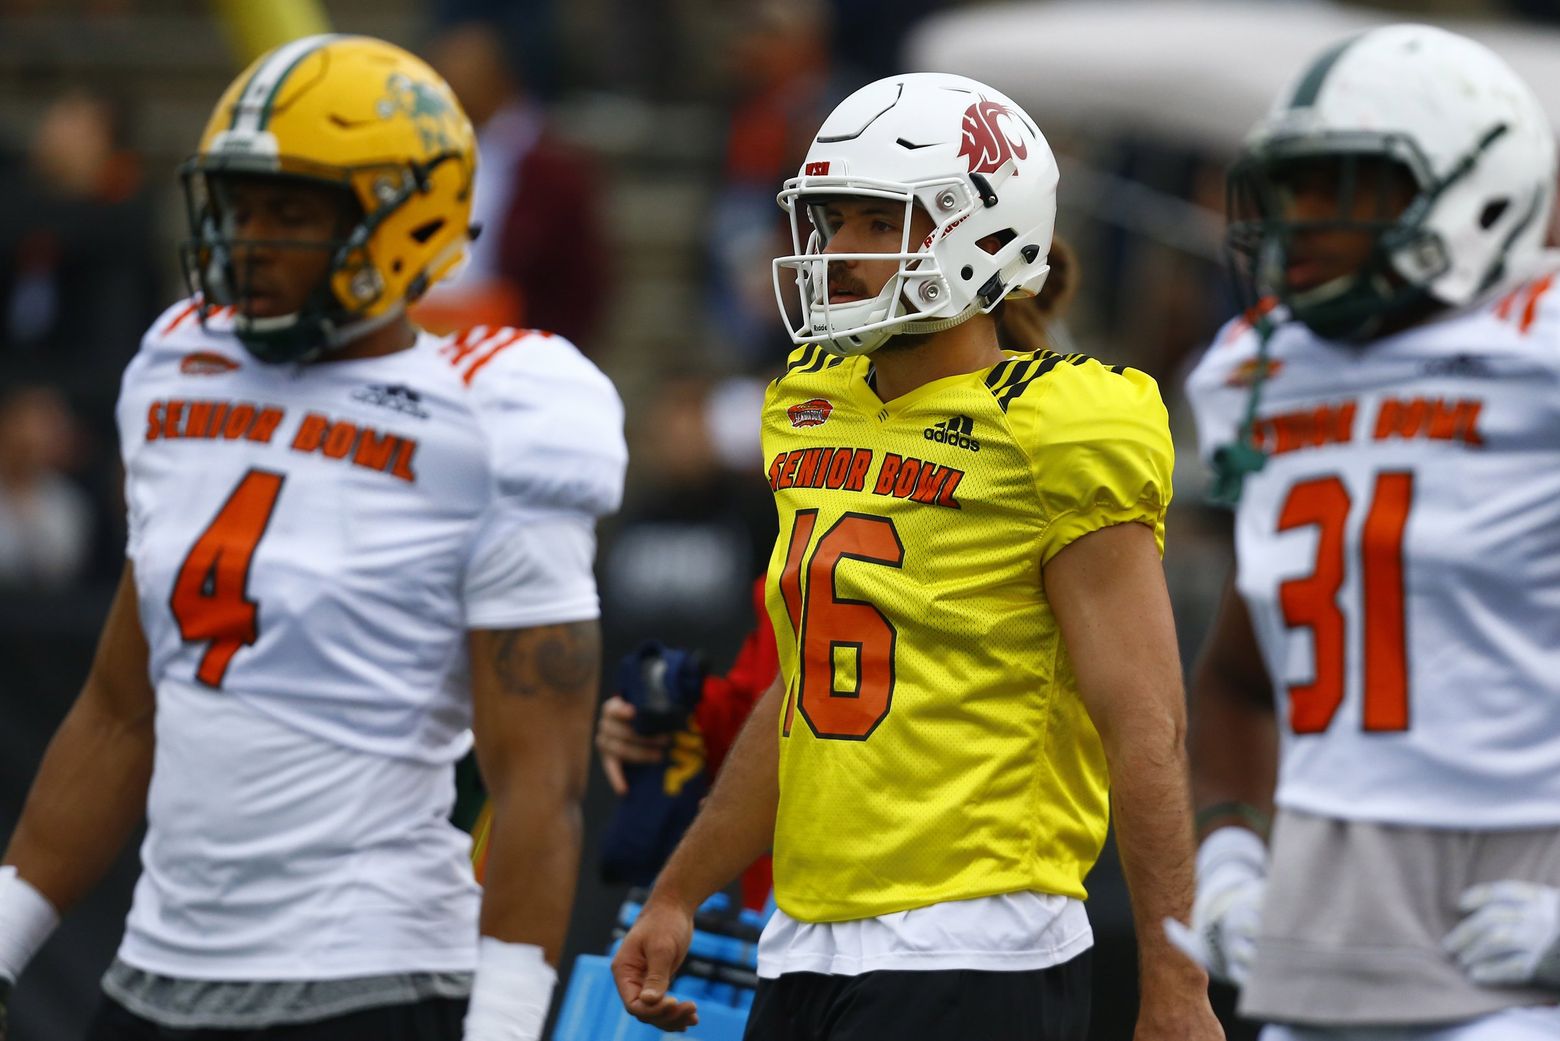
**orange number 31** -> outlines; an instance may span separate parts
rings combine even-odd
[[[895,680],[894,658],[897,633],[889,619],[871,602],[839,597],[834,575],[839,562],[846,559],[899,568],[905,552],[893,523],[888,518],[847,512],[819,539],[804,567],[804,558],[817,521],[817,509],[797,511],[779,584],[801,650],[798,676],[792,681],[800,696],[788,694],[783,733],[789,736],[797,704],[814,733],[823,739],[865,740],[889,712]],[[842,652],[855,657],[855,682],[851,690],[836,689],[836,653]]]
[[[197,668],[196,678],[208,687],[219,688],[233,656],[241,647],[253,644],[258,637],[258,605],[247,597],[247,584],[254,553],[267,528],[284,480],[282,474],[250,469],[188,552],[175,580],[169,604],[184,640],[210,642]]]
[[[1331,476],[1299,483],[1289,492],[1278,521],[1279,532],[1309,525],[1319,527],[1316,567],[1310,575],[1282,583],[1279,589],[1280,606],[1287,626],[1312,630],[1315,663],[1312,681],[1289,686],[1291,729],[1298,734],[1325,732],[1343,700],[1345,687],[1346,620],[1338,598],[1346,574],[1345,529],[1351,506],[1348,491],[1339,477]],[[1406,731],[1409,723],[1408,680],[1402,543],[1413,496],[1413,473],[1391,472],[1378,474],[1360,538],[1362,606],[1363,688],[1362,724],[1365,731]]]

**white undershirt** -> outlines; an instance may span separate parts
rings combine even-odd
[[[797,971],[849,976],[880,970],[934,970],[1031,971],[1064,963],[1093,945],[1093,934],[1082,902],[1059,895],[1023,891],[960,901],[950,901],[867,919],[828,923],[805,923],[776,910],[759,940],[758,974],[766,979]]]

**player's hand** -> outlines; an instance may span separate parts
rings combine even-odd
[[[639,734],[632,726],[636,708],[621,697],[615,695],[602,704],[595,740],[605,774],[615,793],[620,796],[627,794],[628,786],[623,770],[623,764],[654,764],[664,760],[673,735],[663,734],[648,736]]]
[[[694,1002],[676,1000],[669,992],[671,982],[687,953],[692,938],[693,912],[670,901],[658,901],[652,894],[613,958],[611,969],[621,1000],[628,1012],[641,1021],[665,1031],[682,1031],[699,1023]]]
[[[1489,986],[1535,985],[1560,990],[1560,889],[1526,881],[1507,880],[1473,886],[1462,892],[1457,907],[1467,916],[1444,937],[1443,946],[1453,955],[1472,981]]]
[[[1217,829],[1205,838],[1197,853],[1197,889],[1192,913],[1191,934],[1197,949],[1194,955],[1213,977],[1240,987],[1250,975],[1266,882],[1267,848],[1256,834],[1243,828],[1232,826]]]

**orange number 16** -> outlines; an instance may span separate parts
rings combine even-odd
[[[282,474],[250,469],[188,552],[175,580],[169,604],[185,641],[210,641],[195,673],[198,680],[209,687],[220,687],[231,659],[242,646],[253,644],[258,637],[258,605],[247,597],[248,576],[255,551],[268,525],[284,480]]]
[[[867,738],[889,711],[895,679],[894,657],[897,633],[889,619],[871,602],[839,597],[834,574],[842,559],[900,568],[905,551],[893,524],[888,518],[857,513],[845,513],[820,539],[803,565],[817,520],[817,509],[805,509],[796,514],[779,585],[801,650],[795,697],[788,696],[783,732],[789,736],[797,704],[812,730],[821,738],[860,740]],[[850,690],[836,689],[836,654],[841,652],[856,658],[855,681]]]
[[[1296,734],[1325,732],[1344,698],[1346,620],[1337,598],[1345,577],[1345,529],[1351,505],[1347,489],[1339,477],[1331,476],[1298,483],[1290,492],[1279,517],[1278,531],[1313,525],[1319,529],[1316,567],[1310,575],[1280,584],[1279,602],[1287,626],[1309,628],[1313,637],[1315,667],[1312,682],[1290,686],[1290,725]],[[1408,729],[1408,681],[1402,544],[1413,493],[1412,472],[1379,473],[1360,539],[1362,604],[1363,688],[1362,727],[1368,731],[1399,731]]]

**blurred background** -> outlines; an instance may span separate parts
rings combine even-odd
[[[1234,304],[1221,267],[1223,172],[1246,130],[1287,78],[1324,45],[1382,20],[1424,20],[1477,37],[1502,52],[1560,116],[1560,5],[1548,0],[1334,3],[1305,0],[1038,0],[998,5],[922,0],[0,0],[0,837],[9,834],[44,746],[82,680],[122,557],[124,535],[112,411],[120,373],[152,316],[184,294],[174,262],[184,216],[175,173],[225,84],[276,35],[329,29],[378,35],[427,56],[451,81],[480,130],[482,236],[471,269],[429,303],[429,316],[502,320],[568,334],[614,378],[630,409],[631,484],[624,511],[604,527],[599,560],[608,667],[644,636],[700,648],[723,670],[752,621],[749,581],[763,566],[776,524],[757,449],[757,405],[789,348],[775,311],[768,260],[790,246],[773,197],[826,112],[857,85],[900,70],[973,74],[1012,96],[1036,118],[1062,161],[1059,232],[1075,246],[1078,293],[1067,322],[1077,349],[1154,374],[1171,406],[1180,452],[1166,561],[1187,662],[1198,645],[1228,565],[1222,515],[1202,504],[1207,476],[1198,462],[1179,383]],[[71,917],[30,969],[13,1011],[15,1041],[67,1039],[78,1035],[119,935],[136,864],[132,848],[100,891]],[[1109,850],[1089,883],[1098,946],[1094,1037],[1128,1038],[1136,999],[1130,921],[1118,865]],[[587,807],[589,839],[569,953],[604,950],[622,890],[599,882],[594,846],[612,801],[595,773]],[[1231,1038],[1253,1036],[1232,1018]]]

